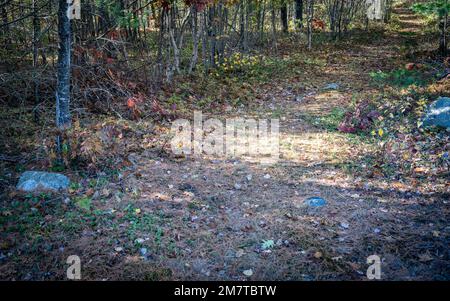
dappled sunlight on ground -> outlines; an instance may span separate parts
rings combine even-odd
[[[353,156],[357,154],[355,145],[348,142],[348,140],[344,135],[337,133],[306,133],[294,135],[290,135],[281,140],[281,152],[283,156],[282,158],[294,164],[301,163],[307,166],[325,163],[337,164],[345,162]]]

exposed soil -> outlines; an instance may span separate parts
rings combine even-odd
[[[397,10],[401,25],[399,33],[384,34],[368,43],[358,44],[356,39],[348,42],[352,48],[324,51],[327,62],[321,77],[317,78],[313,73],[299,74],[297,78],[274,78],[271,84],[261,88],[263,97],[253,106],[231,110],[220,115],[210,114],[206,117],[225,118],[235,116],[265,119],[280,118],[280,159],[276,164],[264,165],[249,157],[234,158],[199,156],[175,157],[166,144],[162,152],[153,149],[129,155],[130,165],[113,181],[94,187],[92,205],[102,215],[94,221],[90,215],[70,222],[84,224],[54,230],[57,234],[48,236],[46,222],[69,219],[67,212],[71,205],[61,202],[65,195],[45,200],[39,209],[43,218],[31,231],[2,233],[0,279],[65,279],[66,257],[75,253],[81,257],[83,279],[208,280],[366,280],[367,256],[377,255],[381,258],[382,280],[450,280],[448,186],[429,183],[413,189],[408,184],[411,180],[398,175],[396,180],[351,173],[345,170],[346,165],[361,161],[372,146],[361,140],[350,139],[348,135],[316,126],[311,121],[351,102],[355,93],[363,97],[373,92],[367,70],[387,70],[400,55],[396,49],[412,36],[403,37],[402,31],[417,33],[415,27],[420,26],[407,10]],[[303,202],[310,197],[321,197],[327,201],[326,206],[315,208],[308,206]],[[32,232],[42,237],[36,248],[27,238]],[[329,83],[339,83],[339,90],[325,91],[321,89]],[[270,240],[275,244],[263,249],[263,242]],[[300,91],[293,87],[293,83],[301,84]],[[252,269],[251,277],[242,272]]]

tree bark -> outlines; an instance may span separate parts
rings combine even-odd
[[[39,98],[39,80],[36,75],[37,75],[38,59],[38,52],[40,44],[39,42],[40,38],[40,22],[36,6],[36,0],[32,0],[33,16],[33,21],[32,19],[33,26],[33,34],[32,38],[33,40],[32,45],[33,50],[32,54],[33,58],[33,62],[32,64],[34,71],[33,79],[34,83],[33,82],[34,88],[34,100],[35,104],[34,113],[34,118],[35,122],[39,122],[39,106],[40,102]]]
[[[68,8],[67,0],[59,0],[58,21],[59,44],[58,59],[57,79],[56,102],[56,124],[59,129],[65,129],[69,128],[71,124],[70,105],[70,68],[71,46],[71,36],[70,21],[67,14]]]
[[[312,48],[312,23],[314,12],[314,0],[308,0],[308,50],[311,50]]]
[[[275,5],[274,0],[272,0],[271,5],[271,16],[272,34],[272,42],[273,48],[277,53],[277,43],[276,26],[276,22],[275,24],[276,18]]]
[[[298,29],[302,29],[303,25],[303,0],[295,0],[295,15],[296,25]]]
[[[448,11],[443,17],[443,18],[441,21],[440,28],[441,26],[441,34],[439,47],[439,51],[444,55],[446,55],[448,51],[447,31],[448,23]]]
[[[188,71],[189,75],[193,71],[197,63],[198,57],[198,51],[199,41],[200,35],[203,29],[202,27],[199,31],[197,13],[197,9],[195,5],[194,4],[191,8],[191,25],[193,44],[193,48],[192,55]]]
[[[280,13],[281,23],[283,32],[286,33],[288,32],[288,17],[287,8],[287,4],[285,0],[282,0],[281,4]]]

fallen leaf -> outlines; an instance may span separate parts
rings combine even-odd
[[[360,269],[360,265],[356,263],[352,262],[349,262],[349,265],[355,270],[356,270]]]
[[[345,229],[348,229],[349,228],[349,224],[344,222],[341,222],[340,226]]]
[[[274,247],[275,244],[273,240],[265,240],[267,241],[263,241],[262,245],[262,249],[265,250],[269,249],[273,247]]]
[[[244,250],[240,249],[236,252],[235,256],[238,258],[239,258],[245,254]]]
[[[433,260],[433,258],[427,253],[425,254],[421,254],[417,257],[419,257],[419,261],[422,262],[427,262]]]
[[[249,270],[244,270],[243,273],[245,276],[249,277],[253,275],[253,273],[252,269],[247,269]]]
[[[314,257],[318,259],[322,258],[323,255],[322,252],[318,251],[316,253],[315,251]]]
[[[414,167],[414,172],[417,173],[425,173],[426,171],[426,169],[422,167],[416,167],[415,169]]]
[[[395,182],[392,184],[393,188],[395,188],[401,190],[406,189],[406,187],[403,183],[399,182]]]
[[[90,188],[86,191],[85,195],[88,196],[88,197],[93,195],[94,193],[94,189]]]

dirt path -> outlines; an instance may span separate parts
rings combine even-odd
[[[309,78],[313,88],[305,89],[301,96],[295,95],[281,78],[268,92],[272,100],[257,112],[234,112],[242,117],[263,118],[278,117],[281,125],[280,162],[270,166],[253,163],[247,158],[228,160],[224,158],[156,158],[154,152],[136,159],[137,170],[125,180],[126,189],[140,191],[134,206],[145,212],[158,213],[165,237],[156,248],[151,245],[152,255],[147,264],[171,269],[171,279],[232,280],[244,279],[261,280],[275,279],[282,280],[366,279],[367,257],[374,254],[382,258],[383,279],[441,279],[448,276],[449,261],[447,241],[438,234],[444,230],[449,210],[442,210],[443,200],[403,189],[394,188],[389,181],[376,181],[353,177],[341,167],[361,159],[371,146],[361,141],[353,140],[344,134],[315,127],[310,120],[330,113],[333,109],[348,105],[355,93],[362,95],[371,93],[367,69],[388,68],[394,57],[398,56],[393,40],[401,43],[412,36],[402,37],[403,32],[416,32],[417,20],[408,10],[396,10],[401,26],[397,35],[379,39],[366,46],[357,45],[343,57],[331,52],[325,70],[328,80]],[[328,201],[325,206],[318,208],[309,207],[303,202],[309,197],[320,197]],[[330,91],[320,90],[329,82],[339,83],[339,89]],[[263,242],[274,243],[273,247],[264,248]],[[149,235],[143,232],[135,237]]]

